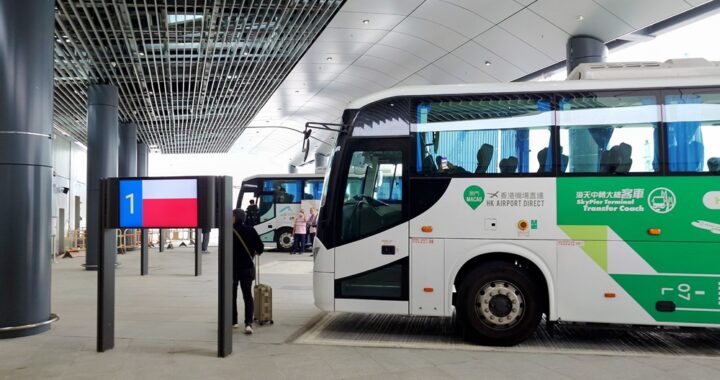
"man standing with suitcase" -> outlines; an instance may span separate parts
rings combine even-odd
[[[237,308],[238,284],[241,290],[245,307],[245,317],[244,321],[245,327],[245,334],[253,334],[253,308],[252,283],[255,277],[255,267],[253,261],[254,256],[263,253],[264,245],[254,228],[245,226],[246,213],[241,209],[235,209],[233,212],[233,258],[234,262],[233,269],[233,295],[234,299],[233,308],[233,327],[238,328],[238,312]]]

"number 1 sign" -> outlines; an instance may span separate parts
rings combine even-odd
[[[198,226],[198,187],[196,179],[119,179],[119,228],[162,228],[175,227],[194,228]]]

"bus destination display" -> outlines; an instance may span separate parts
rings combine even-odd
[[[119,179],[119,228],[164,228],[168,227],[189,228],[196,228],[198,224],[198,212],[197,179]]]

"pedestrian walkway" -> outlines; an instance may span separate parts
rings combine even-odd
[[[274,325],[257,326],[255,335],[247,336],[238,331],[234,334],[234,352],[229,358],[216,358],[217,254],[211,246],[211,253],[203,256],[203,276],[193,277],[193,248],[178,248],[159,253],[154,248],[150,254],[150,276],[139,277],[139,252],[132,252],[118,257],[121,264],[117,271],[116,348],[104,353],[95,353],[96,274],[81,269],[82,259],[63,259],[53,266],[53,310],[61,318],[48,333],[30,337],[0,341],[0,379],[334,379],[338,378],[415,379],[625,379],[720,379],[720,357],[659,355],[649,353],[631,356],[581,355],[567,353],[478,351],[459,348],[418,348],[408,345],[398,348],[294,343],[326,316],[312,305],[312,258],[278,253],[263,254],[263,280],[274,287]]]

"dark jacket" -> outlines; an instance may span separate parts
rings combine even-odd
[[[248,272],[253,273],[254,271],[254,264],[249,255],[236,235],[233,232],[233,276],[235,281],[239,281],[241,275]],[[241,224],[234,224],[233,227],[236,232],[240,235],[247,246],[253,252],[249,253],[253,256],[262,253],[264,249],[264,245],[254,228],[245,226]]]

